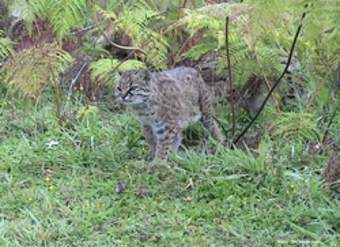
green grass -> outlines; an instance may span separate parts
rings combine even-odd
[[[9,104],[2,101],[0,120],[0,246],[178,246],[339,246],[340,238],[340,203],[322,183],[321,176],[327,161],[327,156],[308,153],[303,144],[287,142],[276,135],[274,140],[270,135],[264,137],[259,148],[255,153],[226,149],[211,141],[210,145],[217,151],[213,154],[205,154],[197,149],[190,148],[175,155],[168,164],[149,164],[144,161],[148,153],[139,124],[130,113],[111,113],[105,110],[84,112],[80,118],[70,121],[66,127],[60,128],[54,116],[53,105],[47,104],[36,107]]]

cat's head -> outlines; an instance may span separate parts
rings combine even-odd
[[[118,76],[118,84],[116,89],[117,95],[117,100],[122,103],[128,105],[139,105],[145,103],[148,99],[150,94],[149,85],[150,76],[150,72],[143,70],[131,70],[124,73],[120,76]]]

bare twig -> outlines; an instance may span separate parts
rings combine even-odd
[[[187,4],[188,0],[184,0],[182,5],[181,8],[185,8]]]
[[[62,122],[61,115],[61,93],[60,82],[54,75],[53,81],[54,79],[55,89],[55,97],[56,111],[59,124],[63,123]]]
[[[95,11],[93,9],[93,19],[95,26],[100,32],[101,34],[109,44],[118,49],[125,50],[130,50],[139,52],[145,55],[146,53],[141,49],[137,47],[135,47],[123,46],[115,43],[110,39],[106,33],[99,24],[99,22]]]
[[[137,51],[143,54],[145,57],[146,59],[147,55],[146,52],[141,48],[122,46],[124,47],[119,47],[129,51],[130,51],[127,56],[122,59],[113,69],[112,72],[114,72],[123,64],[134,55],[136,51]],[[141,47],[144,47],[152,41],[153,41],[154,37],[151,36],[151,37],[144,41],[141,45]],[[104,37],[111,45],[115,46],[118,44],[113,43],[106,34],[102,36],[104,36]],[[153,18],[158,16],[166,14],[169,11],[167,10],[155,15],[154,15],[148,18]],[[96,16],[93,17],[94,21],[98,23],[95,25],[99,27],[98,22],[98,20]],[[91,0],[90,1],[93,5],[93,0]],[[102,29],[101,31],[105,33],[104,31]],[[93,10],[94,14],[95,16],[95,12]]]
[[[229,89],[232,95],[231,96],[231,100],[232,116],[231,114],[232,122],[232,137],[234,137],[235,133],[236,122],[235,119],[235,107],[233,86],[232,79],[231,63],[230,56],[229,36],[229,16],[226,17],[225,32],[225,46],[227,58],[228,73],[229,83]]]
[[[136,52],[132,51],[125,57],[113,68],[112,72],[114,72],[123,64],[132,57],[135,53]],[[152,36],[151,36],[143,42],[141,46],[142,47],[144,47],[153,41],[154,41],[154,37]],[[146,53],[145,58],[147,58],[147,54]],[[147,64],[148,64],[146,60],[145,62]]]
[[[256,114],[252,119],[251,121],[233,142],[235,146],[238,142],[246,133],[251,127],[257,119],[260,114],[263,110],[267,102],[271,96],[274,91],[280,83],[283,78],[287,72],[290,65],[295,48],[297,41],[301,31],[303,25],[303,21],[307,13],[308,12],[304,12],[302,15],[301,21],[299,25],[292,44],[289,55],[287,63],[285,68],[281,75],[270,90],[263,102],[260,108]]]
[[[88,64],[88,62],[85,62],[80,69],[76,75],[75,78],[73,78],[71,82],[69,87],[67,99],[70,100],[72,95],[72,90],[74,85],[77,81],[81,75],[83,71]]]
[[[134,55],[134,51],[131,51],[128,55],[121,60],[113,69],[112,72],[114,72],[119,69],[119,67],[132,57]],[[143,46],[147,44],[151,41],[153,40],[150,37],[147,41],[146,39],[146,42],[144,42]]]
[[[326,130],[323,136],[321,143],[324,143],[326,140],[328,136],[329,132],[329,130],[335,118],[337,113],[340,108],[340,98],[339,96],[339,101],[327,125]],[[340,96],[340,93],[337,95]]]
[[[173,62],[171,66],[172,68],[175,67],[175,66],[177,62],[177,58],[181,55],[182,55],[184,51],[191,41],[193,41],[194,36],[191,36],[185,40],[180,48],[174,55],[172,59],[173,59]]]
[[[73,35],[76,35],[83,32],[87,32],[95,28],[94,27],[93,25],[89,25],[89,26],[83,28],[72,32]]]
[[[145,55],[146,55],[145,51],[144,51],[141,49],[137,47],[135,47],[123,46],[113,42],[107,35],[105,32],[105,31],[100,28],[99,29],[99,30],[107,42],[114,47],[118,49],[125,50],[131,50],[137,52],[139,52]]]

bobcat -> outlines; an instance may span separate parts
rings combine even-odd
[[[189,125],[201,120],[206,128],[209,129],[214,138],[224,143],[224,138],[214,118],[214,112],[212,106],[211,95],[200,74],[194,69],[187,67],[179,67],[174,69],[161,72],[155,72],[131,70],[124,73],[119,80],[117,90],[118,101],[132,108],[137,114],[144,128],[145,139],[150,146],[152,159],[166,160],[170,151],[177,151],[181,143],[182,139],[181,131]]]

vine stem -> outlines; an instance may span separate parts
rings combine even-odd
[[[231,63],[230,54],[229,35],[229,16],[226,17],[225,32],[225,45],[227,60],[228,71],[229,85],[229,89],[231,93],[231,104],[232,112],[231,116],[232,120],[232,137],[234,137],[235,133],[236,124],[235,115],[235,109],[234,94],[232,78]]]
[[[308,12],[304,12],[302,15],[301,20],[295,35],[294,38],[290,51],[287,63],[281,75],[271,88],[263,102],[260,108],[250,122],[238,136],[233,142],[235,146],[239,141],[247,132],[252,126],[257,119],[259,115],[260,115],[269,99],[287,72],[291,62],[294,52],[297,41],[302,29],[303,25],[303,20],[304,20],[307,13]]]

